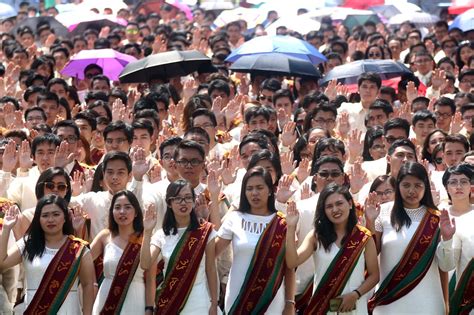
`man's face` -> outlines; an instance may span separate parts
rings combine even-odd
[[[75,122],[78,127],[80,131],[80,135],[86,139],[89,143],[91,143],[92,137],[92,128],[88,122],[84,119],[76,119]]]
[[[329,132],[333,131],[336,124],[336,118],[332,112],[328,111],[322,111],[320,110],[313,118],[311,124],[312,128],[317,127],[325,130]]]
[[[427,74],[428,73],[433,69],[433,61],[427,56],[416,56],[415,59],[415,64],[417,68],[418,72],[419,72],[423,75]]]
[[[31,129],[39,124],[44,123],[46,123],[42,114],[43,113],[38,110],[34,110],[29,112],[26,118],[26,127],[31,130]]]
[[[131,175],[128,171],[127,166],[125,162],[121,160],[112,160],[107,163],[106,169],[105,167],[104,172],[104,183],[111,193],[115,194],[115,193],[126,189],[127,184],[131,177]]]
[[[115,151],[119,151],[123,152],[128,153],[130,148],[130,145],[124,132],[120,130],[116,130],[116,131],[109,132],[106,139],[105,140],[105,148],[106,152]]]
[[[50,88],[50,92],[55,93],[58,97],[59,98],[67,98],[67,91],[63,85],[61,84],[52,84]]]
[[[384,137],[385,147],[388,148],[392,145],[391,144],[397,140],[403,139],[407,139],[408,137],[404,129],[400,128],[394,128],[389,130],[388,130]]]
[[[419,144],[423,144],[428,134],[435,129],[435,122],[430,119],[426,119],[428,120],[423,120],[417,121],[413,128],[417,138]]]
[[[74,53],[76,54],[81,51],[86,49],[87,47],[87,46],[86,42],[81,40],[77,40],[74,44]]]
[[[211,120],[208,116],[202,115],[198,116],[196,116],[193,120],[193,127],[199,127],[205,130],[209,136],[211,140],[216,138],[215,137],[216,130]]]
[[[435,25],[434,32],[435,36],[439,43],[440,42],[441,42],[444,37],[448,35],[448,29],[446,27],[442,26],[436,27]]]
[[[385,122],[387,121],[389,117],[386,114],[382,109],[370,109],[368,113],[368,122],[367,126],[369,127],[380,126],[384,126]]]
[[[474,117],[474,110],[466,110],[462,116],[462,117],[464,124],[464,126],[467,132],[470,133],[472,132],[473,128],[472,122]]]
[[[442,48],[445,53],[446,56],[452,56],[456,50],[457,45],[456,44],[456,43],[452,41],[448,41],[443,44]]]
[[[21,52],[19,53],[14,53],[12,58],[13,62],[17,65],[22,69],[25,69],[27,66],[28,62],[28,58],[26,54]]]
[[[317,191],[320,192],[328,185],[331,183],[335,183],[339,185],[344,185],[344,174],[336,163],[328,162],[321,165],[317,173],[314,178],[314,180],[316,183]]]
[[[66,141],[68,144],[68,150],[67,154],[75,153],[77,149],[77,143],[79,140],[72,127],[59,127],[56,132],[57,136],[62,140],[60,141]]]
[[[412,46],[421,42],[421,40],[420,35],[416,32],[411,32],[413,33],[409,33],[408,36],[407,41],[409,46]]]
[[[49,143],[43,143],[39,145],[38,145],[34,154],[33,159],[34,161],[37,165],[40,172],[42,172],[50,167],[54,166],[54,159],[56,148],[55,144]]]
[[[29,33],[26,33],[22,35],[20,40],[23,47],[27,48],[33,45],[34,43],[34,37],[33,35]]]
[[[218,90],[213,90],[211,94],[210,95],[211,99],[214,101],[217,97],[221,97],[224,107],[229,101],[229,97],[224,91]]]
[[[454,114],[449,106],[441,106],[437,105],[436,107],[435,105],[435,113],[437,120],[436,124],[437,128],[444,130],[449,130],[449,129],[451,122],[451,118]]]
[[[426,102],[422,101],[418,101],[420,102],[413,102],[412,107],[412,112],[415,113],[421,110],[426,110],[428,108]]]
[[[42,31],[39,36],[40,43],[44,45],[46,41],[46,40],[51,33],[52,32],[48,29],[46,29]]]
[[[361,99],[362,102],[367,103],[373,103],[377,97],[379,90],[379,89],[376,83],[366,80],[360,84],[359,88],[358,88]]]
[[[189,134],[184,137],[185,140],[191,140],[199,144],[204,149],[205,153],[205,154],[207,157],[210,149],[210,146],[207,140],[203,135],[199,134]]]
[[[151,140],[151,136],[146,129],[134,129],[133,134],[133,138],[132,147],[139,147],[144,149],[145,153],[148,156],[150,154]]]
[[[62,70],[67,62],[68,62],[68,59],[63,52],[57,52],[53,54],[53,58],[55,59],[55,65],[58,70]]]
[[[231,42],[235,42],[239,40],[241,36],[240,31],[241,33],[240,28],[234,25],[232,26],[230,26],[227,30],[227,34]]]
[[[268,129],[269,127],[269,122],[264,116],[260,115],[251,118],[248,123],[249,131],[252,131],[260,129]]]
[[[45,111],[47,118],[47,124],[51,127],[54,123],[58,114],[59,109],[59,105],[56,101],[52,100],[41,100],[38,105],[40,107]]]
[[[474,86],[474,75],[464,75],[464,77],[460,80],[459,84],[459,88],[462,92],[467,93],[471,92],[471,91]]]
[[[193,149],[179,149],[176,161],[177,169],[180,177],[192,183],[199,183],[200,176],[203,171],[205,166],[205,162],[202,157],[197,150]]]
[[[443,160],[447,167],[457,166],[460,162],[461,163],[463,157],[466,152],[465,148],[463,147],[465,146],[460,143],[456,142],[446,142],[444,148],[444,153]]]
[[[160,158],[160,165],[164,168],[166,172],[170,174],[174,177],[178,176],[177,167],[175,162],[173,159],[174,153],[176,149],[176,145],[168,145],[170,146],[166,146],[163,150],[163,154]]]
[[[324,64],[326,73],[332,70],[333,68],[342,64],[340,60],[337,58],[330,58],[332,59],[328,59],[328,61]]]
[[[444,71],[453,75],[455,74],[455,69],[451,64],[447,62],[443,62],[443,63],[439,65],[439,69]]]
[[[105,94],[109,94],[110,90],[110,87],[105,80],[95,80],[93,81],[92,90],[95,91],[101,91],[107,93]]]
[[[397,147],[394,152],[390,155],[387,156],[387,159],[390,164],[391,175],[394,176],[398,175],[401,165],[405,163],[410,161],[414,162],[416,161],[416,157],[415,153],[410,147],[400,146],[402,147]]]
[[[291,115],[293,110],[293,105],[289,97],[280,97],[276,100],[275,105],[275,107],[277,111],[281,108],[285,111],[285,113],[288,118],[292,116]]]
[[[392,40],[390,41],[389,41],[388,45],[392,53],[392,56],[396,56],[395,57],[399,56],[402,50],[401,43],[397,40]]]

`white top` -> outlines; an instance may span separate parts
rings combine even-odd
[[[45,246],[45,251],[41,257],[37,256],[31,261],[25,258],[23,260],[23,266],[25,271],[26,285],[25,305],[25,309],[28,307],[41,283],[41,281],[49,265],[59,250],[60,249],[51,249]],[[57,314],[72,315],[81,314],[81,310],[79,300],[79,296],[77,291],[78,285],[78,280],[77,277]],[[25,243],[23,237],[16,243],[22,255],[25,249]],[[86,249],[83,255],[87,253],[88,249]]]
[[[398,315],[407,314],[428,315],[445,314],[443,296],[437,258],[435,257],[427,273],[414,289],[393,303],[387,305],[377,306],[374,310],[373,315]],[[412,222],[409,227],[405,226],[398,232],[392,227],[390,220],[390,215],[393,205],[393,201],[382,205],[381,206],[380,216],[376,219],[376,231],[383,232],[382,237],[381,252],[379,255],[380,279],[379,285],[384,280],[396,265],[401,260],[406,249],[427,210],[424,206],[417,209],[405,209]]]
[[[112,199],[113,195],[106,191],[101,191],[99,192],[89,192],[78,196],[71,199],[70,206],[73,207],[77,204],[81,206],[82,208],[88,215],[91,220],[91,239],[95,238],[99,232],[108,227],[108,214]]]
[[[201,261],[190,293],[185,306],[179,314],[207,314],[210,306],[210,297],[205,268],[206,255],[205,252]],[[178,228],[177,234],[173,235],[165,235],[163,229],[158,230],[158,232],[154,234],[151,240],[152,245],[160,248],[165,263],[163,271],[166,272],[170,258],[179,241],[185,232],[187,228]],[[208,239],[208,243],[215,240],[216,233],[213,229]]]
[[[109,241],[105,246],[104,251],[104,257],[103,266],[104,278],[100,286],[93,308],[93,314],[100,314],[101,310],[102,310],[107,298],[120,260],[124,250],[117,245],[113,241]],[[128,289],[126,295],[120,314],[127,314],[132,315],[137,314],[137,310],[144,310],[146,305],[145,298],[145,292],[144,271],[139,265]]]
[[[347,112],[349,115],[349,123],[352,130],[356,129],[363,132],[365,134],[366,130],[365,123],[365,117],[369,110],[365,110],[360,102],[356,103],[351,103],[343,102],[338,109],[338,117],[343,112]]]
[[[217,234],[221,239],[232,240],[233,260],[228,283],[226,288],[225,301],[225,311],[229,312],[241,289],[257,244],[263,231],[276,214],[265,216],[254,215],[247,213],[243,213],[239,211],[231,211],[226,216]],[[276,314],[281,315],[284,308],[284,284],[283,282],[265,314]]]
[[[13,179],[6,174],[3,180],[2,180],[4,187],[8,187],[6,194],[7,198],[17,203],[21,210],[31,208],[36,206],[37,200],[35,192],[35,189],[40,173],[37,166],[35,166],[26,173],[19,175]]]

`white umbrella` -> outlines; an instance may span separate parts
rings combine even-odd
[[[412,22],[413,23],[418,26],[430,26],[437,22],[439,19],[437,16],[433,15],[423,12],[406,12],[404,13],[398,14],[389,19],[389,24],[392,25],[399,25],[406,21]]]
[[[278,27],[283,26],[290,30],[295,31],[303,35],[307,34],[311,31],[316,31],[320,29],[321,23],[315,20],[306,17],[296,16],[287,16],[280,18],[268,26],[265,30],[268,35],[276,35],[276,31]]]
[[[293,16],[297,14],[298,9],[305,9],[311,11],[319,7],[324,3],[318,1],[298,0],[293,0],[289,1],[285,0],[274,0],[270,1],[267,1],[257,7],[266,14],[270,11],[273,10],[277,12],[280,18],[282,17]]]
[[[85,1],[78,5],[78,8],[83,9],[89,10],[95,8],[101,13],[103,13],[104,9],[108,8],[112,9],[114,15],[116,15],[119,10],[122,9],[128,9],[128,6],[121,0],[109,0],[105,1],[89,0],[83,0]]]
[[[247,22],[247,26],[249,29],[254,27],[258,24],[262,23],[266,18],[266,14],[258,9],[252,8],[247,8],[240,7],[230,10],[226,10],[222,11],[219,15],[214,21],[214,25],[218,27],[222,27],[229,23],[234,21],[243,20]]]
[[[234,8],[234,4],[232,2],[220,0],[211,0],[209,1],[202,1],[200,5],[201,8],[207,11],[212,10],[229,10]]]
[[[349,8],[339,7],[332,7],[330,8],[324,8],[308,12],[308,13],[301,15],[301,17],[307,17],[316,20],[321,21],[322,18],[326,16],[330,16],[332,20],[341,20],[341,21],[345,20],[348,15],[370,15],[374,12],[370,10],[362,10]]]
[[[2,19],[14,16],[18,13],[16,11],[11,5],[4,3],[0,3],[0,19]]]

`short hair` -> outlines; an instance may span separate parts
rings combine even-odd
[[[141,118],[139,119],[135,119],[132,123],[132,130],[134,131],[137,129],[145,129],[152,138],[154,132],[152,124],[148,120]]]
[[[0,98],[0,104],[5,104],[9,102],[11,102],[14,106],[16,111],[20,109],[20,105],[19,101],[15,98],[10,96],[4,96]]]
[[[79,129],[73,120],[61,120],[63,121],[59,121],[54,125],[52,129],[54,134],[57,135],[59,127],[60,128],[72,128],[74,131],[74,133],[78,140],[79,140],[80,136],[80,131]]]
[[[196,110],[193,113],[191,117],[192,125],[194,125],[194,119],[199,116],[204,116],[208,117],[213,125],[213,127],[216,127],[217,125],[217,120],[215,114],[211,110],[204,108],[200,108]]]
[[[388,86],[381,86],[379,94],[385,94],[390,96],[393,102],[394,101],[397,99],[397,94],[396,90],[392,87]]]
[[[341,162],[338,158],[331,156],[325,156],[315,160],[313,159],[314,162],[311,167],[311,171],[310,175],[312,176],[316,174],[319,170],[322,165],[329,163],[333,163],[337,165],[341,172],[344,172],[344,167],[342,161]]]
[[[443,144],[443,151],[445,151],[447,142],[448,143],[458,143],[464,146],[465,152],[468,152],[469,150],[469,143],[466,137],[460,134],[455,134],[453,135],[449,135],[445,137],[445,140]]]
[[[110,108],[107,102],[106,102],[102,100],[97,100],[87,106],[87,109],[92,111],[96,113],[98,112],[94,111],[94,108],[101,107],[101,105],[104,109],[106,113],[107,117],[108,120],[111,121],[113,116]]]
[[[454,175],[465,175],[472,182],[474,178],[474,170],[471,165],[465,162],[464,162],[460,164],[449,168],[445,171],[442,178],[442,182],[444,187],[447,188],[448,181],[451,176]]]
[[[133,143],[133,132],[132,128],[129,124],[122,121],[114,121],[107,125],[103,132],[104,139],[106,139],[108,134],[111,132],[118,131],[122,131],[126,137],[129,144]]]
[[[384,125],[384,136],[386,136],[389,130],[396,129],[403,129],[405,132],[407,137],[409,136],[410,132],[410,125],[408,121],[402,118],[396,117],[398,118],[392,118],[387,121]]]
[[[105,175],[107,167],[107,166],[109,162],[118,160],[124,162],[126,166],[128,173],[132,173],[132,162],[130,157],[129,154],[121,151],[112,151],[107,153],[104,157],[102,164],[102,171]]]
[[[304,96],[301,102],[301,107],[305,109],[306,109],[312,104],[310,103],[315,103],[318,105],[322,103],[323,102],[329,102],[329,98],[324,94],[320,92],[316,91],[314,91]]]
[[[359,76],[357,82],[359,88],[363,82],[364,81],[369,81],[376,84],[378,89],[382,88],[381,87],[381,83],[382,81],[380,75],[377,73],[371,72],[368,72],[364,73]]]
[[[436,123],[436,116],[430,111],[426,109],[418,111],[413,115],[412,120],[412,125],[414,126],[420,121],[431,120],[435,125]]]
[[[208,95],[211,95],[213,91],[217,90],[220,91],[224,92],[227,96],[230,96],[230,85],[226,82],[225,81],[220,79],[217,79],[210,82],[208,90]]]
[[[263,116],[268,122],[270,119],[270,115],[267,109],[261,106],[252,106],[246,110],[244,114],[245,123],[248,124],[252,118],[254,118],[258,116]]]
[[[100,74],[93,77],[90,82],[90,87],[92,88],[95,81],[105,81],[109,88],[110,88],[111,84],[110,83],[110,79],[106,76],[102,74]]]
[[[64,79],[60,78],[54,78],[50,80],[47,85],[46,88],[47,91],[50,92],[52,84],[53,85],[58,84],[63,85],[64,88],[67,93],[69,88],[69,87],[67,83]]]
[[[210,144],[210,138],[208,134],[203,128],[197,127],[192,127],[188,129],[183,136],[184,140],[185,139],[190,135],[199,135],[201,136],[206,140],[207,144]]]
[[[438,68],[442,65],[440,64],[446,63],[450,64],[453,68],[455,68],[455,64],[452,60],[452,59],[448,57],[444,57],[440,59],[437,64],[437,68]]]
[[[38,146],[45,143],[48,144],[53,145],[56,147],[60,145],[61,141],[58,136],[55,135],[50,133],[46,133],[46,134],[39,136],[35,137],[32,142],[31,147],[31,151],[33,156],[35,156]]]
[[[44,92],[39,94],[37,100],[37,104],[39,105],[41,101],[52,101],[56,102],[56,103],[59,108],[59,100],[58,96],[54,93],[47,91]]]
[[[367,128],[367,132],[366,132],[364,140],[364,144],[362,156],[364,161],[372,161],[373,159],[371,155],[370,154],[369,150],[373,145],[376,139],[382,138],[383,136],[383,128],[379,126],[375,126],[371,128]]]
[[[323,138],[318,141],[318,142],[315,148],[313,159],[313,160],[321,158],[321,155],[324,150],[329,150],[333,152],[339,152],[344,156],[346,152],[344,142],[338,139],[334,138]]]
[[[388,101],[381,99],[377,99],[370,105],[369,110],[375,110],[379,109],[383,111],[386,115],[388,118],[390,114],[394,112],[393,109],[393,108]]]
[[[155,123],[158,128],[160,128],[160,120],[157,111],[156,111],[152,109],[142,109],[134,114],[134,118],[137,119],[143,119],[141,118],[148,119],[152,119]]]
[[[469,110],[474,110],[474,103],[471,103],[461,106],[460,110],[461,114],[462,115],[463,115]]]
[[[166,147],[171,146],[178,146],[179,144],[183,139],[180,137],[175,136],[173,137],[168,138],[161,143],[159,147],[159,150],[160,158],[163,158],[164,150]]]
[[[85,110],[87,111],[83,111],[76,114],[73,118],[74,121],[81,119],[87,121],[92,130],[96,130],[97,128],[97,118],[94,112],[90,110]]]
[[[261,83],[260,90],[261,90],[265,89],[270,91],[275,92],[281,89],[281,84],[278,80],[273,78],[268,78],[270,79],[266,79]]]
[[[61,47],[57,47],[53,49],[52,48],[51,55],[55,56],[54,55],[54,54],[60,52],[58,53],[63,53],[67,59],[68,57],[69,59],[70,55],[69,51],[65,48],[60,46]]]
[[[408,147],[412,150],[416,158],[416,148],[414,144],[410,140],[406,139],[397,139],[399,140],[395,140],[391,145],[388,150],[388,155],[392,155],[398,147]]]
[[[239,152],[240,156],[242,154],[242,150],[244,146],[250,143],[254,143],[258,145],[261,149],[268,149],[268,145],[266,139],[260,136],[258,136],[254,133],[252,133],[245,136],[244,136],[239,145]]]
[[[180,149],[185,149],[196,150],[204,161],[205,157],[205,153],[204,149],[201,145],[194,141],[190,140],[182,140],[177,146],[175,151],[174,154],[173,159],[176,161],[178,158]]]
[[[42,117],[46,122],[47,118],[45,111],[40,107],[36,106],[33,107],[28,108],[25,110],[24,117],[25,121],[26,121],[28,116],[31,112],[36,111],[40,112]]]
[[[438,106],[445,106],[450,108],[451,109],[451,113],[454,114],[456,111],[456,106],[454,100],[450,98],[443,96],[441,96],[434,104],[435,109],[437,105]]]

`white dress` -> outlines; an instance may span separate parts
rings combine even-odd
[[[239,293],[243,284],[249,266],[255,250],[256,245],[261,235],[265,228],[270,222],[276,214],[265,216],[254,215],[247,213],[243,213],[239,211],[231,211],[226,216],[217,234],[220,238],[232,241],[233,261],[227,286],[225,297],[225,311],[228,313]],[[283,311],[285,302],[284,289],[283,281],[273,300],[269,306],[265,314],[276,314],[281,315]]]
[[[51,249],[45,246],[45,251],[41,257],[36,256],[33,261],[23,258],[23,265],[25,270],[26,282],[25,311],[32,300],[51,261],[59,250],[60,249]],[[78,280],[77,277],[57,314],[62,315],[77,315],[82,314],[79,300],[78,289]],[[21,253],[23,254],[25,247],[25,243],[23,238],[22,238],[16,242]],[[86,249],[85,254],[88,250]]]
[[[438,261],[435,256],[427,273],[414,289],[404,296],[390,304],[378,306],[374,309],[373,315],[402,315],[406,314],[427,315],[440,315],[445,314],[444,302],[438,265]],[[405,209],[412,222],[409,228],[405,226],[398,232],[391,226],[390,215],[393,206],[393,202],[382,204],[380,214],[376,221],[376,230],[383,233],[381,242],[382,242],[381,252],[379,256],[380,280],[379,284],[382,282],[401,259],[405,250],[416,231],[427,209],[423,206],[417,209]]]
[[[313,295],[322,278],[325,274],[329,266],[339,251],[339,248],[333,242],[328,252],[319,243],[316,250],[313,254],[313,259],[315,267],[315,274],[313,286]],[[365,280],[364,271],[365,273],[365,248],[361,254],[355,267],[341,294],[341,295],[352,292],[360,287],[360,286]],[[367,305],[368,298],[369,293],[367,293],[357,300],[355,310],[350,312],[341,313],[339,314],[358,315],[368,314]],[[338,312],[329,312],[326,314],[336,315]]]
[[[111,241],[104,247],[104,257],[103,268],[104,278],[100,286],[93,308],[93,314],[99,314],[103,307],[107,298],[119,261],[121,258],[124,250]],[[132,315],[140,313],[144,313],[145,306],[145,292],[144,271],[139,265],[138,267],[128,289],[120,314],[127,314]]]
[[[198,269],[193,286],[183,309],[179,314],[184,315],[196,314],[197,315],[208,313],[210,306],[210,298],[205,267],[206,255],[204,251],[204,254]],[[174,235],[165,235],[163,229],[158,230],[153,236],[151,240],[151,244],[159,248],[165,262],[164,269],[162,270],[166,271],[168,266],[169,260],[177,244],[183,235],[187,228],[178,228],[178,233]],[[213,229],[208,239],[208,243],[214,240],[216,233]]]

